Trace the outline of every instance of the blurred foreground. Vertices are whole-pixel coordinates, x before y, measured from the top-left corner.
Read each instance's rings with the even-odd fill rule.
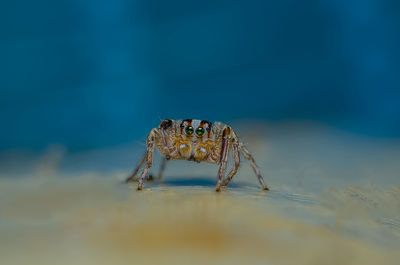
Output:
[[[255,157],[272,191],[263,193],[248,163],[242,158],[243,164],[230,186],[218,194],[214,191],[217,166],[183,161],[169,163],[162,181],[147,183],[141,193],[123,182],[144,150],[143,143],[70,155],[59,147],[53,147],[40,156],[28,154],[14,153],[3,154],[0,160],[0,250],[1,264],[187,264],[203,264],[207,262],[228,264],[398,264],[400,240],[400,187],[399,171],[400,145],[399,141],[367,139],[312,124],[291,123],[260,126],[234,126]],[[152,172],[157,175],[157,159]]]

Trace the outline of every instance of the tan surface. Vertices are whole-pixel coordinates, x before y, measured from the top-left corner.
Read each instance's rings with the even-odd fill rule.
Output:
[[[116,159],[114,154],[125,153],[124,148],[88,153],[75,158],[53,149],[33,163],[35,171],[22,178],[0,178],[0,264],[202,264],[206,263],[223,264],[397,264],[400,259],[400,192],[396,173],[398,157],[397,144],[360,139],[334,132],[313,128],[306,132],[286,135],[281,133],[291,131],[286,127],[269,129],[270,134],[265,138],[255,135],[248,135],[249,150],[253,150],[267,181],[271,187],[271,192],[262,192],[248,164],[244,163],[231,187],[219,193],[214,192],[216,166],[182,162],[169,165],[163,183],[147,183],[143,191],[137,192],[134,187],[120,183],[127,174],[126,170],[116,169],[111,173],[88,172],[88,169],[66,174],[61,163],[69,164],[80,159]],[[103,154],[96,158],[92,154]],[[301,151],[307,145],[307,150]]]

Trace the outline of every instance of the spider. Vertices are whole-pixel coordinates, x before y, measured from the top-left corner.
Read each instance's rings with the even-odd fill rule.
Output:
[[[146,152],[132,174],[125,180],[128,182],[138,180],[138,190],[142,190],[144,180],[153,163],[153,158],[155,147],[157,148],[163,157],[160,173],[161,176],[167,160],[186,160],[198,162],[206,161],[210,163],[219,164],[218,179],[216,186],[216,191],[220,191],[222,186],[226,186],[232,179],[237,172],[240,165],[240,153],[249,160],[254,171],[258,179],[264,190],[269,190],[262,177],[253,157],[237,136],[231,127],[225,124],[218,122],[212,123],[208,121],[193,119],[177,120],[165,119],[160,124],[158,128],[153,128],[149,133],[147,137],[147,148]],[[228,154],[231,151],[233,155],[234,166],[225,179],[223,179],[227,163]],[[145,163],[144,168],[139,178],[134,178]]]

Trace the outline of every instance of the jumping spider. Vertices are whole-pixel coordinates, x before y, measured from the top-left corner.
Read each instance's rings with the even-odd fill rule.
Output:
[[[160,176],[165,167],[166,160],[186,160],[198,162],[204,161],[220,165],[218,173],[218,179],[216,187],[216,191],[220,191],[221,185],[226,186],[237,172],[240,164],[240,151],[246,159],[248,159],[264,190],[269,190],[265,183],[255,162],[253,157],[236,135],[232,128],[225,124],[218,122],[213,123],[203,120],[194,120],[190,119],[180,120],[175,120],[165,119],[160,124],[158,128],[153,128],[147,136],[147,149],[145,154],[132,174],[126,180],[126,182],[137,180],[135,177],[142,166],[145,162],[145,166],[138,181],[138,190],[142,190],[144,180],[153,162],[153,157],[155,146],[163,157]],[[223,178],[226,167],[229,151],[233,152],[234,167],[225,179]]]

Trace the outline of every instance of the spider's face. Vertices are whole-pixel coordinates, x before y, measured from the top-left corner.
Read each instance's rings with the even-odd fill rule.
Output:
[[[181,131],[181,135],[186,135],[186,137],[191,138],[196,137],[198,140],[198,138],[202,139],[204,135],[206,138],[210,138],[211,129],[212,125],[211,123],[205,120],[197,120],[187,119],[182,121],[180,125]]]

